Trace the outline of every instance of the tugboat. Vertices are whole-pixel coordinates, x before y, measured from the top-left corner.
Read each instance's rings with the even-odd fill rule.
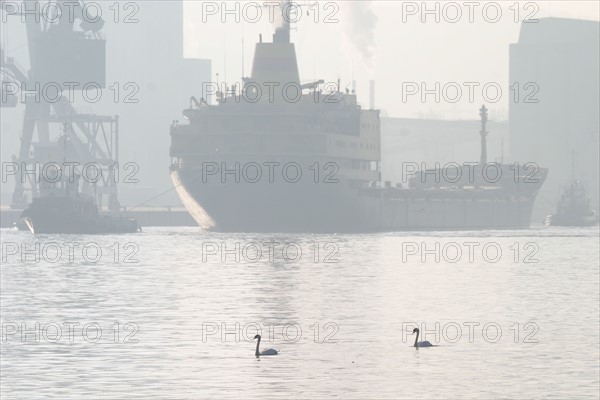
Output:
[[[29,230],[35,234],[95,234],[132,233],[142,231],[135,218],[118,217],[99,214],[98,208],[93,199],[78,197],[73,198],[65,197],[47,197],[34,199],[30,206],[22,213],[21,217]]]
[[[101,214],[93,196],[79,192],[79,181],[82,177],[75,169],[66,171],[50,169],[48,175],[39,180],[39,196],[34,198],[30,206],[21,213],[22,224],[17,224],[18,228],[22,229],[24,224],[33,234],[99,234],[132,233],[142,231],[137,220],[133,218]],[[68,133],[63,137],[65,148],[63,152],[67,153]]]
[[[132,233],[142,231],[135,218],[101,215],[93,198],[84,195],[78,192],[78,176],[74,182],[58,182],[50,185],[60,185],[59,190],[64,191],[62,195],[57,196],[51,192],[41,197],[35,198],[27,209],[21,214],[21,218],[29,230],[35,234],[95,234]]]
[[[556,209],[556,214],[548,215],[545,221],[545,226],[559,226],[582,227],[594,226],[598,223],[599,219],[596,211],[592,209],[589,198],[587,195],[586,189],[582,182],[578,180],[573,180],[568,188],[564,190],[558,203]]]

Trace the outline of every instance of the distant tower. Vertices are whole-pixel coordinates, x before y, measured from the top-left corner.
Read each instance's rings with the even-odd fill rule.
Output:
[[[540,166],[547,167],[551,172],[538,197],[534,219],[542,219],[554,205],[553,199],[565,183],[572,179],[571,161],[568,151],[576,150],[577,178],[586,181],[592,201],[592,208],[600,209],[600,144],[600,115],[597,111],[600,107],[600,73],[600,23],[596,21],[556,18],[539,18],[537,23],[522,23],[518,43],[510,45],[510,68],[509,85],[528,82],[536,84],[523,89],[535,89],[536,93],[527,100],[509,101],[510,158],[521,163],[533,162]]]
[[[481,122],[481,129],[480,133],[481,137],[481,152],[480,165],[484,166],[483,165],[487,164],[487,137],[488,133],[486,129],[487,122],[488,118],[488,111],[484,104],[480,110]]]

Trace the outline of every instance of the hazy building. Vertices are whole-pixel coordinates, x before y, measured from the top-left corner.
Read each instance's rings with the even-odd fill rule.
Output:
[[[121,184],[120,189],[121,203],[129,205],[139,204],[164,192],[172,186],[169,174],[170,125],[175,120],[183,119],[182,110],[190,106],[190,96],[202,98],[202,83],[210,81],[211,73],[211,64],[210,60],[184,59],[183,14],[183,1],[155,2],[137,2],[137,11],[132,15],[132,8],[121,10],[121,22],[115,23],[112,10],[107,10],[110,17],[104,29],[107,42],[107,86],[116,84],[120,91],[119,101],[114,102],[114,91],[107,91],[106,97],[98,108],[103,113],[120,115],[121,163],[134,162],[139,165],[138,184]],[[172,205],[179,204],[178,196],[172,191],[152,200],[148,205]],[[126,15],[131,15],[128,22],[124,21]]]
[[[559,194],[560,186],[566,184],[573,174],[587,184],[594,207],[598,210],[599,158],[599,112],[600,106],[599,67],[599,22],[553,18],[545,18],[536,23],[522,24],[519,42],[510,46],[510,81],[512,85],[518,84],[521,89],[521,97],[510,102],[510,153],[512,159],[524,162],[533,161],[550,169],[549,177],[538,198],[535,217],[552,211]],[[534,95],[530,99],[538,102],[526,102],[525,95]],[[535,83],[527,90],[523,90],[526,83]],[[572,154],[574,154],[574,171],[572,167]],[[536,86],[540,90],[534,93]]]

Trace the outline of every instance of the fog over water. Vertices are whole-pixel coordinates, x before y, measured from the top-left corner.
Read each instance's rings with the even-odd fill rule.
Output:
[[[8,399],[282,399],[598,399],[600,381],[600,3],[591,1],[266,1],[0,1],[0,397]]]

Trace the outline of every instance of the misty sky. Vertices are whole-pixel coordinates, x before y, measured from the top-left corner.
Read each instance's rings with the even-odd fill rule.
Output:
[[[325,4],[333,2],[321,1],[318,18],[314,12],[308,17],[306,8],[291,37],[297,47],[301,77],[303,81],[321,78],[328,82],[334,82],[341,77],[343,88],[350,87],[353,76],[357,81],[357,91],[362,105],[368,105],[368,80],[374,78],[377,82],[376,106],[382,109],[385,115],[400,117],[438,117],[446,119],[477,119],[477,109],[485,100],[480,88],[475,88],[473,104],[469,100],[468,89],[462,82],[497,83],[505,90],[497,103],[489,105],[491,119],[504,119],[508,118],[508,98],[509,45],[518,41],[520,23],[515,23],[514,1],[496,2],[502,6],[502,15],[497,23],[486,22],[483,12],[484,2],[473,10],[473,23],[469,23],[469,9],[460,1],[462,17],[456,24],[443,19],[443,2],[440,7],[441,21],[436,23],[433,15],[428,15],[425,23],[421,23],[422,9],[417,10],[415,15],[403,14],[403,7],[409,11],[408,6],[398,1],[355,1],[336,2],[340,9]],[[202,2],[185,2],[185,50],[188,57],[210,58],[213,62],[213,75],[219,72],[221,82],[226,75],[228,82],[238,81],[242,73],[242,36],[245,42],[245,76],[250,74],[254,45],[262,32],[266,41],[270,41],[273,29],[266,8],[259,22],[237,24],[231,14],[223,24],[220,9],[216,15],[206,15],[203,23]],[[518,8],[521,21],[534,11],[534,17],[557,17],[599,20],[599,1],[546,1],[537,3],[538,11],[523,1]],[[401,95],[404,82],[426,83],[432,90],[436,81],[442,86],[450,82],[457,82],[464,89],[460,101],[454,104],[443,100],[436,104],[431,94],[423,104],[419,95],[409,96],[404,104]],[[325,16],[333,14],[338,23],[325,23]],[[489,21],[495,19],[494,8],[489,8],[487,16]],[[446,12],[449,19],[455,18],[455,11],[447,7]],[[255,16],[254,9],[247,8],[248,15]],[[313,2],[299,1],[302,6]],[[448,92],[454,97],[456,92]]]

